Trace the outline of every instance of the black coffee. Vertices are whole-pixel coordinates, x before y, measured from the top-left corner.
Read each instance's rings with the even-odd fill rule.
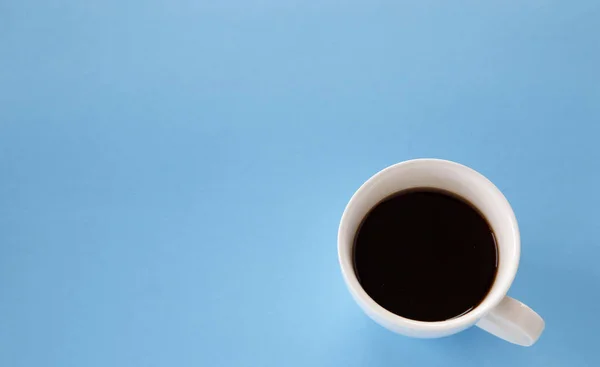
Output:
[[[485,218],[467,202],[461,198],[435,189],[419,188],[397,193],[380,202],[367,214],[355,236],[354,251],[355,269],[362,287],[373,300],[386,309],[402,317],[423,321],[442,321],[465,314],[474,308],[485,298],[495,279],[498,261],[498,256],[494,234]]]

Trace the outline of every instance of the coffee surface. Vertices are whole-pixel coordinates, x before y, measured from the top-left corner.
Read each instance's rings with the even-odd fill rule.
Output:
[[[402,317],[423,321],[443,321],[465,314],[477,306],[486,297],[496,277],[498,256],[494,234],[486,219],[469,203],[461,198],[436,189],[420,188],[397,193],[381,201],[366,215],[355,236],[354,247],[354,265],[360,283],[368,295],[382,307]]]

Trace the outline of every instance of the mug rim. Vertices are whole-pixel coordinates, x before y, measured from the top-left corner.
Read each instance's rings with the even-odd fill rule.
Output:
[[[434,158],[419,158],[400,162],[389,166],[377,172],[361,185],[353,195],[344,209],[338,230],[338,258],[344,279],[353,297],[366,312],[377,322],[391,323],[403,330],[442,332],[446,330],[455,330],[459,331],[474,324],[500,303],[507,293],[515,278],[520,258],[520,233],[514,212],[508,201],[501,191],[488,179],[476,170],[456,162]],[[343,244],[341,240],[345,222],[354,203],[362,198],[366,189],[376,180],[394,170],[407,165],[418,164],[429,164],[431,163],[447,165],[460,169],[470,171],[480,177],[497,196],[506,203],[512,231],[511,236],[514,246],[515,253],[508,269],[504,271],[506,280],[500,288],[492,289],[474,309],[462,315],[444,321],[423,321],[406,318],[389,311],[379,304],[368,295],[359,282],[353,267],[348,268],[342,257]],[[485,300],[487,305],[481,307]],[[497,273],[495,282],[499,278]]]

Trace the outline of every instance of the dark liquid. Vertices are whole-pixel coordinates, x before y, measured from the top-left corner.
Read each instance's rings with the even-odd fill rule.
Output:
[[[484,217],[467,202],[460,198],[434,189],[420,188],[398,193],[380,202],[367,214],[355,237],[354,260],[359,282],[370,297],[384,308],[402,317],[423,321],[442,321],[465,314],[474,308],[485,298],[493,283],[496,275],[498,258],[494,234]]]

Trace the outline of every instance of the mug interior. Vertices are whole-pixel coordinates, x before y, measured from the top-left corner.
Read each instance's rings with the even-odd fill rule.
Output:
[[[474,323],[488,311],[500,302],[511,285],[517,270],[520,254],[520,241],[518,226],[512,208],[502,193],[484,176],[465,166],[449,161],[433,159],[418,159],[393,165],[379,172],[362,185],[349,202],[344,212],[338,234],[338,249],[340,262],[345,279],[353,295],[362,306],[371,308],[372,317],[391,320],[397,323],[405,323],[422,327],[426,324],[445,324],[449,327],[467,326]],[[446,321],[428,322],[405,319],[386,310],[373,301],[360,286],[353,267],[353,248],[354,236],[366,214],[380,201],[397,192],[418,187],[435,188],[451,192],[467,200],[485,216],[496,237],[499,261],[495,280],[487,296],[476,308],[461,316]]]

